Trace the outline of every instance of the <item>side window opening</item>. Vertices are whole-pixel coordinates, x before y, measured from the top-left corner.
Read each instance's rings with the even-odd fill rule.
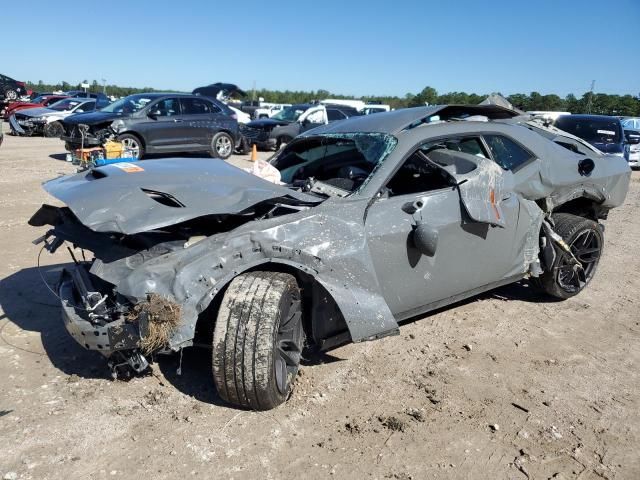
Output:
[[[443,170],[430,163],[425,153],[420,148],[408,158],[387,184],[387,188],[390,196],[406,195],[436,190],[450,187],[454,184],[452,178]]]
[[[533,154],[510,139],[501,135],[484,135],[484,138],[496,163],[506,170],[513,170],[530,160],[534,158]]]
[[[331,109],[327,109],[327,116],[329,121],[334,121],[341,120],[345,118],[346,118],[345,115],[340,112],[341,111]]]
[[[182,101],[184,113],[186,115],[190,115],[207,114],[211,112],[210,104],[203,99],[193,98],[183,98]]]
[[[165,99],[160,101],[152,107],[152,112],[156,115],[161,117],[178,115],[180,112],[177,99]]]

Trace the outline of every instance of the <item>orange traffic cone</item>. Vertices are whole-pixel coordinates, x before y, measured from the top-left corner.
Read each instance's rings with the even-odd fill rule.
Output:
[[[258,157],[257,156],[257,148],[256,144],[253,144],[252,147],[251,157],[251,161],[253,162],[257,161]]]

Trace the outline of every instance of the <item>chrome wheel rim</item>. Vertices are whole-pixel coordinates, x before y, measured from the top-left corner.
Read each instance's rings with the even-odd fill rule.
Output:
[[[221,136],[216,140],[215,149],[217,154],[221,156],[225,156],[230,155],[232,147],[231,142],[229,138],[225,136]]]
[[[130,151],[136,159],[139,158],[140,152],[140,146],[138,142],[134,139],[132,138],[126,138],[121,140],[122,145],[125,149]]]
[[[564,254],[558,266],[557,280],[560,287],[569,292],[575,292],[579,291],[586,286],[593,277],[597,265],[601,254],[602,246],[600,236],[592,229],[581,232],[570,245],[571,251],[580,264],[579,266],[566,254]]]
[[[9,90],[5,95],[8,100],[14,100],[17,98],[17,94],[15,91],[11,90]]]

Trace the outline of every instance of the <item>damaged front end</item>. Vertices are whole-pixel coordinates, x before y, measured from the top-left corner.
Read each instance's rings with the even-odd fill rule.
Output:
[[[99,352],[107,358],[113,378],[134,372],[141,373],[149,366],[147,356],[168,347],[170,338],[180,319],[180,305],[168,299],[152,293],[141,299],[129,298],[119,294],[115,285],[104,280],[92,272],[92,267],[101,261],[99,257],[111,261],[123,255],[130,255],[134,250],[119,243],[117,239],[110,235],[92,232],[82,226],[68,209],[43,205],[29,222],[32,226],[50,225],[54,227],[43,236],[35,240],[35,244],[44,243],[43,249],[53,253],[67,241],[82,250],[82,260],[78,260],[72,249],[68,247],[73,263],[62,270],[57,287],[53,290],[61,302],[62,316],[65,327],[71,336],[86,349]],[[85,249],[93,249],[96,256],[93,260],[85,260]]]
[[[318,202],[318,198],[304,195],[270,183],[222,162],[211,162],[208,170],[200,165],[201,183],[184,171],[183,178],[190,188],[184,189],[180,179],[174,175],[174,185],[157,186],[155,175],[167,176],[163,168],[174,168],[180,164],[158,161],[130,172],[115,166],[103,167],[71,177],[64,177],[45,183],[45,190],[66,203],[67,207],[42,206],[28,222],[34,227],[52,227],[35,242],[53,254],[66,243],[73,262],[63,270],[55,293],[60,299],[65,327],[74,339],[86,349],[98,351],[108,359],[114,377],[132,371],[140,373],[147,368],[149,354],[176,351],[193,344],[194,325],[200,311],[188,302],[191,293],[178,285],[179,280],[150,267],[142,284],[134,279],[136,272],[153,260],[180,256],[205,239],[227,232],[255,219],[263,219],[298,211]],[[227,178],[224,183],[210,182],[213,176]],[[184,159],[183,168],[189,170],[191,159]]]

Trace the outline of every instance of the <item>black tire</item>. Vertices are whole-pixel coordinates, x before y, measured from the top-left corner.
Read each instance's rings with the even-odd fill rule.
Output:
[[[46,124],[43,129],[43,135],[48,138],[58,138],[62,136],[64,132],[64,128],[61,122],[58,121]]]
[[[289,395],[299,366],[304,340],[300,291],[295,278],[289,274],[273,272],[252,272],[237,276],[230,284],[221,303],[213,335],[213,371],[214,383],[221,398],[232,404],[256,410],[269,410],[285,402]]]
[[[225,132],[219,132],[212,137],[211,144],[210,153],[213,158],[219,158],[225,160],[230,157],[233,152],[235,147],[233,138],[229,134]]]
[[[131,134],[122,134],[117,137],[118,141],[123,143],[124,148],[128,149],[132,152],[132,156],[138,160],[142,159],[145,153],[144,145],[140,138],[135,135]]]
[[[555,224],[554,231],[563,238],[570,247],[576,259],[581,263],[582,268],[572,268],[575,263],[567,252],[555,245],[556,257],[551,268],[541,275],[538,282],[539,286],[550,295],[562,299],[567,299],[577,294],[585,288],[594,276],[601,256],[604,244],[604,235],[602,230],[596,222],[582,217],[566,213],[557,213],[552,216]]]
[[[275,150],[278,151],[285,145],[291,141],[292,139],[291,137],[284,135],[277,138],[276,143]]]

